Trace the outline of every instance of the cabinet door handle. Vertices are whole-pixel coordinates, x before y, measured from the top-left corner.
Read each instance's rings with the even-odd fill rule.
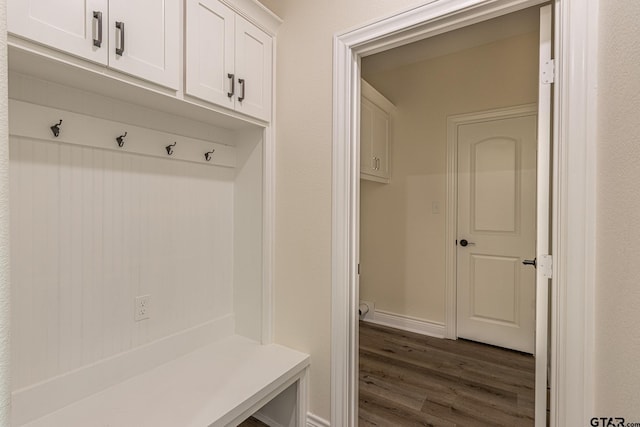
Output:
[[[235,93],[235,78],[234,74],[228,73],[227,75],[230,80],[231,86],[231,91],[227,94],[230,99]]]
[[[376,157],[376,168],[374,169],[379,170],[379,158]]]
[[[101,47],[102,43],[103,33],[103,29],[102,27],[103,23],[102,16],[102,12],[98,11],[93,11],[93,18],[97,20],[97,38],[93,38],[93,45],[96,47]]]
[[[376,157],[373,157],[372,160],[372,169],[375,170],[376,170],[376,166],[377,162]]]
[[[116,29],[120,30],[120,48],[116,47],[116,55],[122,56],[125,50],[125,23],[123,22],[117,21],[115,24]]]
[[[238,101],[242,102],[245,98],[245,94],[246,86],[245,79],[238,79],[238,81],[241,86],[241,94],[238,98]]]

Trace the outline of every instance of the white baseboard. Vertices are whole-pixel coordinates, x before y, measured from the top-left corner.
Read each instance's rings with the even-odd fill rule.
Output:
[[[364,321],[407,331],[429,336],[440,338],[445,338],[445,326],[443,323],[435,322],[413,317],[384,311],[375,309],[374,312],[365,317]]]
[[[306,426],[309,427],[330,427],[330,422],[316,415],[309,412],[307,415],[307,422]]]
[[[12,419],[14,425],[21,425],[45,415],[141,373],[145,372],[220,339],[232,335],[234,330],[234,315],[227,315],[136,348],[130,351],[113,356],[88,366],[67,373],[35,385],[14,391],[12,395]]]

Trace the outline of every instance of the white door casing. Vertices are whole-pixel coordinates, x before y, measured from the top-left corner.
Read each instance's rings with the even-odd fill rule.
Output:
[[[484,114],[485,119],[472,119],[469,123],[460,118],[455,130],[458,148],[457,273],[457,336],[528,353],[534,353],[535,315],[535,272],[532,266],[524,266],[521,261],[535,258],[536,148],[536,117],[533,108],[515,108],[515,113],[505,110]]]
[[[586,425],[593,409],[593,337],[595,238],[596,108],[597,80],[598,0],[553,0],[555,15],[556,86],[554,92],[554,142],[552,194],[553,200],[553,231],[550,236],[555,259],[551,284],[551,381],[550,418],[551,426]],[[545,2],[538,0],[437,0],[337,34],[334,39],[334,73],[332,205],[332,305],[331,425],[357,425],[357,321],[357,210],[359,170],[358,166],[359,88],[359,62],[362,57]],[[450,313],[444,313],[448,322]]]

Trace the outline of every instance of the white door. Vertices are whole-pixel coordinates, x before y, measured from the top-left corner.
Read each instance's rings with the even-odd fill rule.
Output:
[[[253,117],[267,121],[271,121],[272,53],[272,38],[261,30],[240,16],[236,14],[235,26],[236,56],[235,60],[236,78],[236,110]]]
[[[537,266],[536,273],[536,333],[535,356],[536,361],[535,390],[535,427],[546,427],[547,411],[548,343],[548,330],[549,312],[548,307],[550,278],[552,274],[552,268],[549,239],[550,231],[550,183],[551,133],[551,85],[554,80],[553,62],[551,58],[552,44],[552,7],[548,5],[540,8],[539,55],[538,107],[537,178],[537,228],[536,251]]]
[[[523,264],[523,260],[536,258],[536,113],[517,117],[495,117],[473,123],[461,124],[457,130],[458,158],[457,283],[457,335],[461,337],[530,353],[534,353],[535,323],[535,269]]]
[[[106,65],[107,61],[107,30],[106,26],[108,15],[107,0],[62,0],[58,1],[44,0],[8,0],[8,31],[14,34],[51,47],[86,59]]]
[[[188,0],[186,6],[186,93],[212,103],[228,108],[233,109],[235,102],[235,12],[217,0]]]
[[[180,42],[180,0],[109,0],[109,66],[123,72],[176,90],[179,84]]]

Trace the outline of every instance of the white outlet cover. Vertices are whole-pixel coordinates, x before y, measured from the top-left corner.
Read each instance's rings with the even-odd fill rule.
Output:
[[[135,297],[134,312],[134,320],[137,321],[145,320],[150,318],[151,300],[151,295],[144,295]]]

